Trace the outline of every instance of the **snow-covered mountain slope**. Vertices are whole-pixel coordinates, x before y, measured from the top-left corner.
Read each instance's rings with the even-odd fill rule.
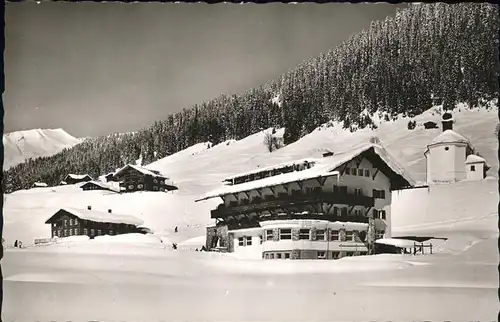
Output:
[[[163,235],[170,235],[175,226],[179,226],[179,233],[172,237],[178,241],[203,235],[205,226],[212,223],[210,212],[220,201],[216,199],[195,203],[194,200],[210,190],[220,187],[224,178],[237,173],[290,160],[314,157],[320,157],[325,148],[335,151],[347,150],[365,142],[376,136],[401,165],[405,167],[414,178],[420,181],[425,181],[425,166],[424,151],[428,143],[442,131],[438,129],[426,130],[419,126],[413,130],[407,130],[408,119],[402,119],[392,122],[382,123],[377,130],[364,129],[354,133],[344,130],[338,123],[320,128],[296,142],[271,153],[266,148],[263,143],[266,131],[260,132],[238,141],[231,140],[213,146],[209,143],[201,143],[146,166],[151,169],[160,171],[170,177],[179,187],[178,191],[166,193],[152,192],[144,192],[131,194],[117,194],[99,191],[82,191],[76,186],[64,186],[52,188],[37,188],[15,192],[5,196],[6,202],[4,208],[5,220],[4,235],[7,240],[20,239],[27,241],[48,236],[51,230],[43,222],[61,207],[75,207],[85,208],[90,204],[95,210],[112,208],[114,212],[139,216],[144,220],[146,226]],[[493,133],[497,122],[497,109],[480,109],[474,110],[462,109],[454,113],[456,121],[454,129],[470,139],[472,143],[493,168],[488,173],[494,177],[499,169],[496,155],[497,143]],[[414,118],[419,123],[429,120],[436,121],[439,125],[440,114],[434,108]],[[450,214],[447,218],[440,220],[438,216],[426,216],[419,224],[449,220]],[[280,137],[283,133],[282,128],[274,134]]]
[[[15,165],[25,162],[27,159],[45,156],[51,156],[61,151],[65,148],[69,148],[81,142],[83,139],[73,137],[62,129],[32,129],[34,130],[19,131],[8,133],[3,135],[4,154],[4,164],[3,169],[6,170]]]
[[[159,170],[171,177],[179,187],[178,191],[123,194],[99,191],[81,191],[80,184],[18,191],[4,196],[4,237],[8,246],[17,238],[27,246],[36,238],[50,237],[50,227],[43,222],[61,207],[86,208],[89,204],[96,210],[112,209],[114,213],[134,215],[144,220],[144,225],[154,230],[157,236],[104,236],[91,241],[73,237],[54,245],[21,249],[8,248],[2,263],[5,298],[5,319],[28,322],[35,318],[49,320],[124,320],[159,320],[168,315],[171,319],[213,321],[222,320],[325,320],[326,315],[335,320],[365,321],[370,320],[411,320],[424,315],[430,320],[494,320],[496,302],[498,253],[496,243],[498,238],[497,187],[495,179],[438,186],[393,193],[393,235],[415,234],[448,237],[447,242],[433,240],[435,253],[431,256],[385,255],[353,257],[333,261],[259,261],[248,259],[236,259],[229,254],[206,252],[173,251],[168,243],[179,242],[180,249],[201,247],[204,243],[205,226],[212,223],[209,212],[221,202],[217,199],[194,203],[197,197],[221,185],[224,178],[237,173],[289,160],[320,157],[325,147],[334,152],[352,148],[376,135],[393,156],[418,180],[425,180],[424,149],[441,130],[407,129],[408,118],[383,124],[376,131],[366,130],[350,133],[337,124],[320,128],[295,143],[269,154],[263,143],[265,133],[261,132],[238,141],[229,141],[213,146],[209,143],[201,143],[149,165],[151,169]],[[497,110],[462,110],[455,114],[455,130],[468,138],[492,167],[489,174],[495,176],[498,168],[496,139],[493,134],[497,121]],[[415,118],[418,123],[429,120],[439,122],[439,114],[431,110]],[[249,297],[260,310],[248,310]],[[87,307],[103,307],[97,314]],[[76,301],[83,301],[85,306],[75,305]],[[193,311],[193,303],[201,305]],[[175,225],[180,231],[174,234]],[[361,311],[358,303],[364,303]]]

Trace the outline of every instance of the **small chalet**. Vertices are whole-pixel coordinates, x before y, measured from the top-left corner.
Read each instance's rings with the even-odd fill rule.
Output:
[[[96,236],[105,235],[116,235],[130,233],[140,233],[144,230],[137,228],[144,223],[141,219],[128,215],[113,214],[110,208],[108,212],[94,211],[89,205],[87,209],[66,208],[60,209],[44,223],[51,225],[52,238],[57,237],[64,237],[81,235],[85,235],[92,239]]]
[[[424,123],[423,124],[425,129],[438,129],[438,125],[434,122],[432,121],[428,121]]]
[[[86,182],[94,180],[87,174],[82,175],[72,174],[68,174],[63,181],[70,185],[82,182]]]
[[[120,191],[116,191],[111,185],[101,182],[97,181],[89,181],[82,185],[81,188],[83,191],[96,190],[106,190],[115,192],[119,192]]]
[[[176,190],[178,189],[169,178],[161,174],[159,171],[147,169],[136,165],[129,164],[114,173],[113,177],[115,181],[119,181],[120,185],[121,191],[125,192],[146,191],[159,191],[166,192]]]

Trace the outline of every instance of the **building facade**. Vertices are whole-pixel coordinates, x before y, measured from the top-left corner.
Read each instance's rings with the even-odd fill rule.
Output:
[[[117,235],[129,233],[140,233],[144,230],[139,229],[138,226],[142,225],[143,221],[133,216],[125,215],[113,214],[111,210],[107,212],[103,212],[92,210],[90,206],[86,210],[71,208],[65,208],[61,209],[48,219],[45,223],[51,225],[51,234],[52,238],[58,237],[59,238],[74,236],[80,236],[85,235],[92,239],[97,236],[106,235]]]
[[[377,144],[369,144],[355,150],[337,154],[331,153],[321,159],[293,162],[250,172],[225,180],[230,185],[206,195],[199,200],[220,197],[224,202],[211,212],[211,217],[216,220],[216,226],[228,226],[228,252],[255,254],[265,259],[306,259],[317,258],[332,259],[348,256],[367,254],[370,241],[367,239],[370,223],[373,228],[373,238],[390,236],[390,218],[391,190],[411,186],[412,182],[392,161],[388,163],[389,155]]]
[[[141,167],[129,164],[115,172],[112,177],[114,181],[119,181],[120,183],[121,192],[150,191],[159,191],[166,192],[179,189],[171,182],[169,178],[163,175],[158,171],[146,169]]]

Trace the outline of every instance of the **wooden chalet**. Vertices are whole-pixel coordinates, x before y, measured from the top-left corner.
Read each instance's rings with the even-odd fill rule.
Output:
[[[428,121],[424,123],[423,124],[425,129],[437,129],[439,128],[437,124],[438,123],[436,123],[432,121]]]
[[[68,174],[63,181],[67,184],[72,185],[72,184],[76,184],[82,182],[86,182],[94,180],[92,178],[92,177],[87,174],[82,175],[72,174]]]
[[[59,237],[59,238],[72,236],[85,235],[92,239],[96,236],[107,235],[116,235],[130,233],[143,233],[143,229],[137,227],[143,224],[142,220],[129,215],[113,214],[110,208],[107,212],[94,211],[90,206],[86,209],[66,208],[60,209],[44,223],[51,225],[51,232],[52,238]]]
[[[382,147],[377,144],[371,143],[346,152],[330,154],[321,159],[289,163],[257,170],[226,179],[230,184],[206,195],[197,201],[220,197],[224,202],[211,212],[211,218],[215,219],[217,227],[227,226],[228,235],[226,244],[230,252],[249,246],[259,248],[263,258],[288,258],[317,258],[337,258],[354,254],[363,254],[368,252],[366,244],[358,236],[366,236],[369,226],[373,226],[371,243],[376,237],[380,238],[385,234],[390,234],[390,213],[391,191],[413,186],[413,180],[407,176],[402,168],[397,165]],[[216,236],[220,240],[225,240],[221,229],[208,228],[207,236]],[[331,253],[323,254],[327,242]],[[288,252],[280,253],[275,250],[288,248]],[[214,245],[212,240],[207,240],[207,247]],[[293,253],[291,249],[299,249],[299,253]],[[321,241],[316,238],[320,230]],[[324,228],[330,225],[338,228]],[[357,250],[352,253],[348,247]],[[301,242],[297,246],[291,242]],[[304,245],[304,240],[310,241]]]
[[[113,175],[113,179],[120,182],[121,191],[124,192],[147,191],[159,191],[166,192],[179,189],[171,182],[169,178],[163,175],[158,171],[148,169],[134,165],[129,164],[119,170]]]

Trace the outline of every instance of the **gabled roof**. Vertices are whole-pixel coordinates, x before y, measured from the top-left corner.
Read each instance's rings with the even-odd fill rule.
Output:
[[[395,188],[399,188],[413,186],[415,185],[415,181],[403,167],[380,145],[376,143],[366,143],[347,151],[339,153],[336,153],[332,156],[323,159],[318,163],[326,165],[327,171],[331,171],[335,170],[342,165],[360,156],[366,157],[376,164],[375,164],[394,184]]]
[[[96,185],[104,189],[106,189],[112,191],[119,192],[117,189],[108,184],[102,182],[96,181],[89,181],[79,187],[82,188],[85,186],[90,185]]]
[[[131,168],[140,172],[146,175],[149,175],[159,177],[168,178],[160,173],[159,171],[147,169],[143,167],[138,166],[131,164],[127,164],[127,165],[117,170],[113,175],[116,176],[128,169]]]
[[[254,189],[275,186],[287,183],[317,178],[339,175],[338,168],[344,164],[359,156],[366,157],[372,161],[379,170],[390,178],[391,182],[391,188],[395,190],[403,187],[414,186],[415,182],[401,166],[390,156],[386,150],[376,143],[368,143],[351,150],[341,153],[335,154],[327,158],[319,159],[313,167],[309,169],[287,173],[234,185],[230,186],[225,186],[210,192],[195,201],[199,201],[239,192],[249,191]]]
[[[68,174],[66,177],[65,182],[67,178],[70,178],[75,180],[79,180],[87,178],[87,177],[93,179],[87,174],[82,175],[72,174]]]
[[[466,164],[483,163],[487,164],[486,163],[486,160],[483,158],[473,154],[470,154],[466,159]]]
[[[105,212],[98,211],[73,208],[68,207],[66,208],[62,208],[48,219],[45,223],[48,224],[54,222],[56,218],[65,213],[68,213],[78,218],[83,220],[87,220],[95,222],[112,223],[120,224],[120,223],[133,225],[138,226],[144,224],[143,220],[130,215],[124,215]]]

